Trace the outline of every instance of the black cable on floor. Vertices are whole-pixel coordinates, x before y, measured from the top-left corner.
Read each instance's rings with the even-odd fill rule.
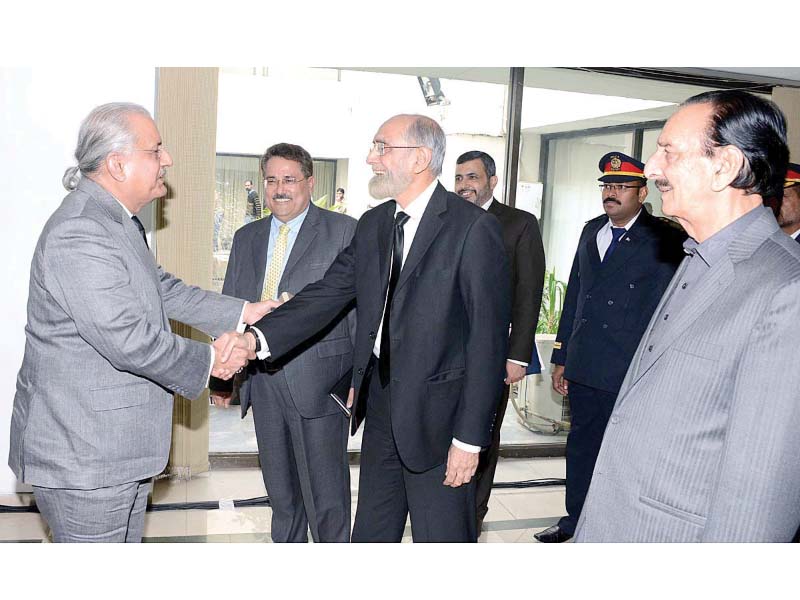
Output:
[[[147,507],[147,512],[157,512],[175,510],[212,510],[221,508],[219,501],[200,501],[198,502],[176,503],[166,503],[152,504]],[[543,478],[545,479],[528,480],[513,482],[494,482],[492,489],[519,489],[565,485],[565,480],[557,478]],[[233,507],[266,507],[270,506],[269,496],[257,497],[257,498],[233,500]],[[35,513],[39,512],[35,504],[24,506],[18,506],[0,505],[0,513]]]

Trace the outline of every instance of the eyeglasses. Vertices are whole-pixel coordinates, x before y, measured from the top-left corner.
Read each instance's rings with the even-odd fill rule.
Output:
[[[386,154],[387,150],[392,149],[415,149],[423,146],[394,146],[388,145],[383,142],[373,142],[370,147],[369,153],[374,152],[381,156]]]
[[[268,177],[264,179],[265,186],[270,187],[274,187],[281,183],[286,187],[290,187],[295,185],[299,182],[304,180],[308,178],[303,178],[299,179],[291,176],[288,176],[281,179],[273,177]]]
[[[138,149],[134,148],[133,151],[150,153],[155,155],[157,157],[156,158],[160,159],[162,155],[165,150],[163,147],[160,147],[156,149]]]
[[[609,184],[599,184],[599,188],[604,191],[620,192],[626,189],[637,189],[645,186],[635,185]]]

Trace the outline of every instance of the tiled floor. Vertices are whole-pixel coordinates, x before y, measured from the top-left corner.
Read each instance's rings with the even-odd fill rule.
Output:
[[[245,507],[232,509],[147,511],[144,542],[269,542],[271,509],[267,507]],[[555,523],[564,510],[564,486],[520,489],[497,489],[493,491],[489,510],[479,542],[490,543],[532,542],[534,533]],[[218,470],[196,476],[188,481],[163,479],[156,482],[153,494],[153,504],[177,503],[257,498],[266,495],[259,469],[243,469],[239,470]],[[565,474],[564,458],[512,459],[501,458],[498,467],[496,481],[518,481],[547,478],[563,478]],[[0,514],[0,541],[16,541],[39,542],[46,540],[46,528],[38,513]],[[0,496],[0,505],[17,505],[30,503],[30,495],[22,494],[11,496]],[[354,515],[356,506],[358,479],[358,465],[351,467]],[[407,526],[404,542],[411,542],[410,530]]]

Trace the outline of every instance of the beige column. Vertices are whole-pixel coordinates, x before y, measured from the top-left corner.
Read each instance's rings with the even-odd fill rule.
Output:
[[[211,288],[218,79],[218,68],[158,68],[157,76],[156,120],[165,146],[175,162],[167,174],[169,193],[158,205],[156,217],[156,251],[158,261],[165,270],[181,278],[187,283],[207,289]],[[173,416],[173,435],[168,472],[179,477],[189,478],[194,474],[208,470],[208,392],[193,402],[176,395]],[[179,323],[172,322],[173,330],[183,336],[203,341],[209,341],[205,335]]]
[[[796,88],[778,87],[774,87],[772,95],[772,99],[780,108],[784,113],[787,119],[788,133],[788,143],[790,150],[790,161],[794,163],[800,163],[800,89]]]

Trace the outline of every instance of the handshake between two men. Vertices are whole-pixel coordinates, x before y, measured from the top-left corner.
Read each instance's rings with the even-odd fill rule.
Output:
[[[256,338],[252,332],[239,333],[234,331],[225,333],[216,339],[212,344],[215,350],[214,363],[210,374],[220,379],[227,380],[237,373],[242,371],[249,361],[256,359]],[[283,302],[269,300],[260,302],[247,303],[244,308],[242,321],[250,326]]]

